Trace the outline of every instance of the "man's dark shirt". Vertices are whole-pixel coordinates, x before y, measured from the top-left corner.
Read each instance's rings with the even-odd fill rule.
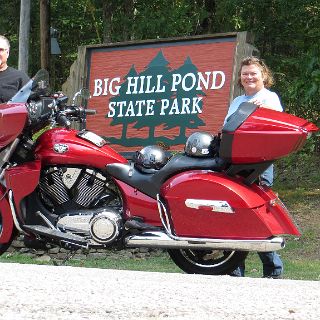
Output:
[[[9,67],[5,70],[0,72],[0,103],[3,103],[9,101],[29,80],[28,76],[23,72],[15,69],[11,67]]]

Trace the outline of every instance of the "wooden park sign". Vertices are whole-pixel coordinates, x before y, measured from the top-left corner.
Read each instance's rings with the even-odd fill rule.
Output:
[[[88,108],[97,110],[98,114],[87,118],[87,128],[106,138],[116,151],[127,152],[138,150],[143,146],[157,144],[168,146],[172,150],[181,150],[188,136],[195,131],[203,131],[215,133],[221,129],[225,117],[231,100],[240,93],[236,85],[239,62],[243,57],[252,53],[254,48],[250,43],[247,32],[192,37],[109,44],[80,47],[77,62],[72,66],[70,77],[62,89],[71,97],[80,87],[89,87],[92,96],[88,103]]]

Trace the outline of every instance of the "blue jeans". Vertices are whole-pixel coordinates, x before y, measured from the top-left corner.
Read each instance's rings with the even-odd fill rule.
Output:
[[[263,277],[280,276],[283,272],[283,263],[279,255],[275,252],[258,252],[259,257],[262,262],[263,266]],[[272,163],[261,175],[260,178],[260,182],[270,187],[272,186],[273,182],[273,175],[274,177],[273,171],[274,167]],[[245,266],[244,261],[239,267],[232,272],[232,275],[237,276],[244,276],[245,272]]]
[[[267,277],[278,276],[282,274],[283,272],[283,263],[279,255],[275,252],[258,252],[259,257],[263,265],[263,277]],[[231,275],[235,276],[244,277],[245,275],[245,264],[244,262],[239,265],[239,267],[232,272]]]
[[[270,187],[273,185],[274,175],[274,166],[272,163],[260,176],[260,181],[261,183],[266,185]]]

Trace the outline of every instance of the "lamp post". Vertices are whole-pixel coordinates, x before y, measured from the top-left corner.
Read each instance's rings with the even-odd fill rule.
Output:
[[[51,45],[51,55],[59,55],[61,54],[61,50],[58,43],[58,38],[59,34],[58,30],[52,27],[50,27],[50,31]]]
[[[56,61],[56,56],[58,56],[61,54],[61,50],[57,39],[58,39],[59,34],[58,30],[52,27],[50,27],[50,38],[51,58],[51,71],[52,87],[55,88],[56,68],[55,59]]]

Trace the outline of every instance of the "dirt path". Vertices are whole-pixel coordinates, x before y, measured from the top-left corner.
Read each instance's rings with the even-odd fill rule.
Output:
[[[318,320],[320,313],[320,282],[245,278],[235,278],[227,276],[215,277],[211,276],[124,271],[97,269],[12,264],[0,263],[0,319],[12,320],[45,319],[65,320],[74,319],[78,320],[85,319],[95,320],[118,319],[188,319],[192,320],[205,319],[255,319],[301,319],[306,320],[311,319]]]

